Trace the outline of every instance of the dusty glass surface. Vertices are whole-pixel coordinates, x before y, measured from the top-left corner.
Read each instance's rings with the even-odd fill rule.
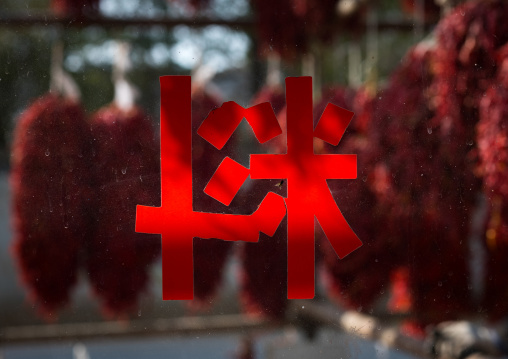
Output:
[[[461,356],[482,340],[490,343],[478,351],[488,355],[503,353],[507,306],[505,273],[506,255],[506,146],[505,125],[507,37],[502,18],[508,9],[501,0],[462,4],[445,1],[438,6],[433,1],[287,0],[271,4],[255,0],[91,0],[85,1],[5,0],[0,7],[0,358],[158,358],[164,356],[183,358],[303,358],[307,357],[392,358],[429,357],[433,343],[439,354]],[[269,100],[283,130],[286,120],[284,77],[312,76],[315,124],[329,101],[356,114],[337,148],[315,139],[315,154],[358,154],[358,175],[356,180],[328,180],[330,191],[349,224],[365,245],[340,261],[316,221],[316,297],[311,300],[286,300],[286,219],[272,238],[261,234],[260,244],[194,239],[195,301],[163,301],[159,235],[134,234],[135,204],[160,205],[160,99],[159,76],[192,75],[193,186],[195,211],[252,214],[268,190],[287,197],[287,183],[283,180],[247,180],[228,208],[202,192],[224,155],[248,167],[250,153],[285,153],[285,140],[275,139],[260,146],[245,120],[221,152],[195,134],[199,125],[211,110],[230,100],[247,107]],[[439,345],[432,332],[440,322],[468,320],[467,327],[452,327],[443,340],[464,339],[457,347]],[[494,326],[498,336],[485,331],[482,326]]]

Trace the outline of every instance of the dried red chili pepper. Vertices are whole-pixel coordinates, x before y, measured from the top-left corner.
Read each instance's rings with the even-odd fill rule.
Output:
[[[54,319],[57,313],[69,300],[70,292],[77,279],[80,251],[80,246],[90,234],[90,228],[86,211],[90,206],[94,194],[90,188],[90,135],[88,126],[84,119],[84,113],[79,104],[71,100],[51,95],[45,95],[37,100],[25,110],[17,122],[13,142],[10,181],[13,197],[13,213],[14,235],[13,251],[21,273],[21,279],[28,288],[31,298],[45,317]]]
[[[147,116],[138,108],[125,111],[111,105],[98,111],[93,117],[91,123],[93,142],[94,177],[93,182],[95,192],[96,206],[91,214],[94,220],[95,233],[86,243],[87,258],[86,265],[92,288],[101,301],[105,313],[112,316],[118,316],[129,313],[136,307],[140,293],[146,290],[149,278],[149,267],[157,258],[160,252],[160,240],[158,236],[138,233],[134,231],[137,204],[160,205],[160,175],[159,154],[151,122]]]

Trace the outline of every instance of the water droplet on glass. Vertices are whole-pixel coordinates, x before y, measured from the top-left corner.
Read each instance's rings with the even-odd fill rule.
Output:
[[[440,287],[442,286],[442,282],[440,280],[438,283],[439,288]]]
[[[138,317],[142,316],[141,315],[141,310],[139,310],[138,313]]]
[[[432,128],[428,127],[427,130],[428,134],[432,134]]]
[[[50,152],[48,148],[45,152],[45,156],[49,156],[50,154]]]
[[[473,144],[473,140],[471,140],[467,142],[468,147],[469,146],[472,146]]]
[[[367,177],[365,176],[363,176],[362,179],[363,182],[366,182],[367,181]]]
[[[302,306],[302,310],[303,309],[306,307]]]
[[[126,166],[125,168],[122,168],[121,172],[123,172],[121,173],[125,175],[127,171],[127,170]]]
[[[64,226],[65,229],[68,229],[69,228],[69,224],[67,223],[65,223]]]

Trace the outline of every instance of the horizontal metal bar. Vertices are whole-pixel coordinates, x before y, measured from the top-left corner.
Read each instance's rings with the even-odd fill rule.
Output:
[[[220,25],[245,29],[252,27],[254,24],[252,20],[248,19],[238,19],[232,20],[205,18],[169,18],[165,17],[155,18],[130,18],[94,17],[80,17],[76,18],[70,17],[56,17],[53,15],[38,15],[30,16],[10,15],[0,14],[0,27],[20,27],[43,26],[52,26],[57,25],[65,27],[83,27],[95,25],[112,28],[120,28],[130,26],[140,26],[144,27],[151,26],[158,26],[173,27],[181,25],[192,27],[203,27],[213,25]]]
[[[238,29],[248,30],[253,28],[256,24],[255,19],[249,18],[229,20],[225,19],[199,18],[169,18],[165,17],[157,18],[116,18],[97,16],[99,17],[80,17],[76,18],[68,17],[56,17],[52,14],[46,15],[35,14],[31,16],[21,15],[14,15],[0,14],[0,27],[21,27],[44,26],[82,27],[96,25],[108,28],[120,28],[130,26],[140,26],[144,27],[155,26],[162,26],[170,28],[181,25],[198,28],[213,25],[220,25]],[[380,20],[377,25],[379,30],[388,30],[413,31],[415,26],[413,21],[405,19],[391,19],[389,20]],[[333,31],[347,31],[352,28],[355,32],[366,31],[366,25],[363,21],[355,23],[351,22],[343,22],[338,20],[334,27]],[[435,21],[429,21],[424,26],[428,29],[435,25]]]
[[[82,340],[93,338],[111,338],[141,336],[168,335],[174,334],[185,335],[205,332],[209,333],[249,331],[255,329],[268,329],[278,327],[274,323],[261,319],[248,317],[244,315],[230,314],[232,315],[199,316],[190,316],[175,318],[168,318],[145,321],[140,320],[85,323],[54,324],[5,327],[0,330],[0,344],[8,344],[28,342],[38,342],[51,340],[56,341]]]

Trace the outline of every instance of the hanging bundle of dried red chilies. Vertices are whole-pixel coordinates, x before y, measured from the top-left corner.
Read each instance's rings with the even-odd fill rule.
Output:
[[[476,193],[468,190],[478,182],[466,160],[467,152],[462,152],[462,157],[451,155],[451,147],[448,142],[443,142],[440,135],[445,131],[446,121],[438,123],[433,118],[434,114],[429,105],[429,86],[434,79],[431,73],[435,52],[421,45],[409,52],[402,67],[394,74],[386,91],[381,91],[371,128],[380,140],[383,148],[382,160],[388,169],[392,190],[396,197],[388,201],[391,237],[399,249],[399,264],[409,268],[409,286],[413,300],[413,311],[419,324],[425,324],[453,318],[471,308],[468,290],[468,245],[469,225]]]
[[[384,246],[386,242],[378,230],[381,223],[385,223],[376,201],[375,191],[370,186],[375,182],[374,159],[373,154],[379,151],[376,141],[367,141],[365,130],[366,122],[371,114],[365,115],[370,110],[372,101],[364,89],[356,91],[345,88],[332,88],[324,91],[322,99],[314,108],[314,119],[316,124],[326,105],[330,102],[355,112],[353,119],[337,148],[326,144],[320,145],[318,150],[322,153],[357,154],[358,168],[358,175],[356,180],[328,180],[331,192],[348,223],[363,243],[362,249],[340,260],[323,233],[319,230],[319,237],[318,244],[323,257],[324,265],[324,276],[325,284],[332,298],[347,307],[359,310],[368,310],[379,296],[386,291],[388,284],[388,275],[390,268],[383,259]]]
[[[483,309],[487,309],[491,318],[500,319],[508,310],[508,288],[506,284],[508,280],[508,275],[505,270],[508,251],[508,127],[508,45],[505,45],[498,53],[497,59],[498,65],[498,73],[480,104],[480,120],[477,127],[477,139],[479,159],[479,170],[484,180],[484,190],[489,204],[485,232],[485,248],[488,254],[485,275],[484,297],[482,303]]]
[[[287,304],[287,220],[283,219],[272,238],[260,232],[259,242],[253,243],[244,243],[240,253],[242,263],[241,282],[241,301],[244,311],[251,315],[266,317],[277,320],[283,318]],[[268,192],[273,192],[283,195],[286,191],[286,185],[279,180],[255,180],[252,185],[245,202],[249,204],[250,212],[254,211]]]
[[[197,134],[197,130],[210,111],[220,106],[220,101],[217,96],[209,93],[201,87],[193,91],[192,98],[193,167],[193,202],[194,210],[206,212],[229,212],[231,209],[204,193],[204,189],[215,171],[225,156],[233,155],[234,138],[230,139],[221,152]],[[197,307],[208,307],[215,296],[222,281],[225,264],[232,247],[232,242],[215,239],[207,239],[195,238],[193,251],[194,255],[194,294],[195,300],[191,305]]]
[[[441,126],[432,123],[433,113],[429,107],[429,95],[427,90],[432,80],[430,69],[433,52],[423,44],[408,52],[401,68],[393,74],[387,87],[371,102],[359,113],[365,129],[363,142],[368,142],[370,146],[362,145],[362,137],[352,137],[339,146],[339,152],[352,151],[358,154],[358,177],[364,180],[332,189],[345,216],[364,242],[361,252],[338,262],[329,250],[325,252],[325,261],[333,284],[331,293],[350,306],[363,308],[370,305],[388,289],[388,280],[392,272],[404,270],[408,275],[396,276],[398,289],[405,288],[411,292],[413,298],[399,289],[391,301],[396,306],[410,304],[420,324],[451,318],[469,308],[468,293],[467,243],[469,216],[474,203],[473,196],[464,193],[462,186],[469,186],[475,179],[461,159],[447,156],[449,149],[438,136]],[[368,223],[361,222],[361,217],[369,217]]]
[[[508,23],[505,18],[508,13],[508,3],[498,0],[493,1],[474,1],[465,3],[459,6],[439,23],[436,29],[436,38],[437,42],[433,62],[433,68],[434,76],[432,88],[434,95],[433,104],[436,108],[435,124],[441,126],[440,133],[446,142],[451,142],[458,152],[463,153],[466,146],[474,141],[474,127],[478,121],[478,109],[481,98],[490,85],[497,71],[496,57],[498,49],[508,41]]]
[[[158,257],[160,250],[160,240],[158,236],[138,233],[134,232],[136,204],[160,205],[160,176],[159,153],[151,122],[139,108],[133,108],[127,111],[117,108],[114,104],[98,111],[92,118],[91,125],[93,138],[94,184],[96,204],[91,215],[96,221],[92,224],[96,229],[95,234],[86,243],[87,260],[86,265],[92,287],[97,296],[101,299],[105,313],[115,316],[127,313],[135,308],[140,293],[146,289],[149,277],[149,265]]]
[[[362,241],[363,245],[360,250],[340,260],[323,233],[319,230],[320,238],[318,244],[323,255],[325,284],[331,297],[347,307],[362,311],[371,309],[374,301],[386,291],[388,287],[391,263],[385,260],[385,252],[393,253],[386,247],[385,237],[379,230],[386,221],[377,203],[375,195],[366,182],[372,182],[373,168],[370,162],[368,153],[373,150],[372,144],[363,137],[358,135],[351,135],[350,137],[342,140],[338,148],[332,153],[347,154],[357,154],[358,168],[358,178],[354,180],[328,180],[331,192],[348,223]]]
[[[508,172],[506,169],[508,165],[508,153],[505,148],[508,148],[508,140],[506,126],[508,111],[507,103],[508,95],[508,45],[505,45],[498,53],[498,73],[494,80],[490,85],[485,95],[481,100],[480,113],[480,120],[477,126],[477,140],[479,159],[479,170],[484,179],[483,183],[487,194],[490,198],[500,196],[504,198],[508,198]]]
[[[273,237],[261,233],[258,243],[244,243],[241,249],[240,258],[242,262],[241,281],[241,301],[244,311],[251,315],[266,317],[277,320],[283,318],[287,304],[287,222],[285,218],[280,224]],[[267,193],[271,191],[283,195],[286,191],[286,184],[280,180],[253,180],[242,202],[247,204],[247,213],[255,211]],[[281,87],[265,85],[253,98],[252,105],[267,102],[271,104],[282,128],[285,129],[285,94]],[[285,147],[285,130],[284,134],[264,144],[263,148],[268,149],[270,153],[281,153]]]
[[[49,318],[54,317],[57,311],[68,302],[71,289],[76,282],[79,262],[80,247],[90,234],[90,227],[86,213],[94,196],[90,186],[90,133],[84,118],[84,113],[79,104],[71,100],[52,95],[45,95],[24,111],[17,123],[13,141],[10,181],[13,196],[14,254],[20,268],[22,282],[28,287],[31,299],[36,303],[42,314]]]
[[[437,45],[434,68],[436,74],[433,84],[434,100],[437,107],[435,122],[442,122],[440,134],[444,142],[442,154],[445,158],[466,158],[457,169],[457,174],[461,169],[466,176],[455,178],[455,192],[460,195],[464,205],[468,207],[481,188],[480,182],[472,177],[474,168],[471,149],[477,139],[480,158],[479,174],[484,175],[484,184],[489,204],[489,217],[486,224],[486,239],[487,265],[484,286],[484,298],[481,304],[483,310],[488,309],[490,318],[496,318],[505,313],[506,307],[493,297],[506,297],[504,270],[500,270],[506,255],[503,220],[506,212],[502,190],[503,186],[498,165],[502,159],[504,151],[497,152],[502,141],[502,114],[504,110],[503,69],[503,59],[506,55],[506,44],[508,40],[508,25],[505,20],[508,13],[508,4],[503,1],[485,1],[483,2],[470,2],[459,6],[439,24],[437,31],[438,47]],[[474,130],[481,117],[477,135]]]

